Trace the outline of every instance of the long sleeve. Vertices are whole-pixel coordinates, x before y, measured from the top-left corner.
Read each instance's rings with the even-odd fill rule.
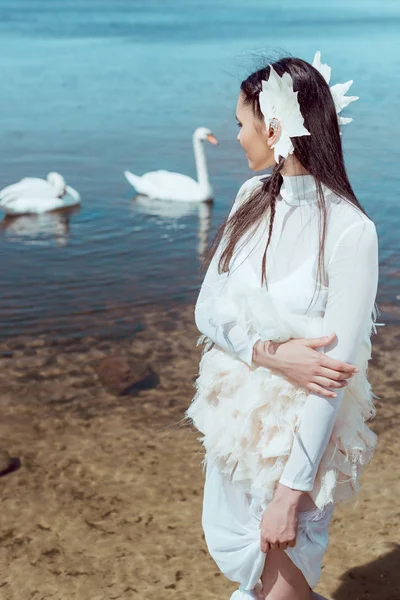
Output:
[[[323,349],[326,355],[345,362],[353,363],[361,339],[369,322],[375,301],[378,283],[378,242],[375,225],[372,221],[363,220],[348,227],[341,235],[335,245],[328,267],[329,286],[327,303],[323,323],[323,335],[335,332],[337,337],[331,344]],[[309,393],[300,416],[300,422],[290,455],[280,479],[281,483],[291,488],[306,491],[312,490],[318,467],[331,435],[344,392],[344,388],[329,388],[338,394],[336,398],[330,398],[314,393]]]
[[[237,357],[252,367],[252,356],[254,344],[261,338],[256,332],[249,332],[239,325],[233,320],[229,320],[222,324],[218,324],[213,320],[208,299],[213,285],[218,277],[216,261],[211,263],[203,282],[195,308],[195,322],[199,331],[213,341],[214,343],[225,351]],[[213,258],[217,258],[215,254]]]
[[[195,322],[199,331],[210,339],[217,345],[225,351],[238,358],[250,366],[252,366],[252,356],[254,344],[261,338],[256,332],[246,330],[240,326],[233,320],[228,320],[222,324],[216,324],[213,318],[212,311],[210,308],[210,299],[213,287],[218,281],[221,276],[218,272],[218,262],[221,255],[221,249],[222,243],[220,243],[209,266],[203,281],[195,307]],[[259,181],[259,177],[254,177],[244,183],[239,190],[232,208],[229,214],[228,218],[230,218],[246,198],[256,182]]]

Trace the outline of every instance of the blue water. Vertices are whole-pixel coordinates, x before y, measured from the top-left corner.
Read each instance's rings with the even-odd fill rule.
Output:
[[[240,184],[252,174],[236,139],[235,108],[240,81],[255,64],[254,54],[278,55],[289,53],[311,61],[317,48],[333,69],[332,83],[355,79],[351,92],[361,98],[348,109],[355,121],[344,130],[344,143],[348,168],[358,198],[377,225],[380,241],[380,302],[395,304],[399,271],[398,232],[400,224],[397,146],[400,135],[400,84],[398,78],[400,63],[400,4],[395,0],[323,3],[319,2],[263,0],[177,0],[173,2],[158,0],[2,0],[0,7],[0,67],[2,90],[0,97],[0,188],[25,176],[43,176],[56,169],[82,194],[82,208],[73,214],[26,217],[0,224],[0,336],[4,339],[18,334],[85,335],[129,335],[144,305],[164,306],[171,302],[192,302],[200,281],[199,265],[203,249],[228,211]],[[195,206],[181,207],[181,214],[168,214],[168,206],[140,207],[133,200],[133,190],[122,176],[126,167],[137,174],[163,168],[195,176],[191,137],[196,126],[210,127],[221,145],[207,148],[209,170],[216,196],[211,215]]]

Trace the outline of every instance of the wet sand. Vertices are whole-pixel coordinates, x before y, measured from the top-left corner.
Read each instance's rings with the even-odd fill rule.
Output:
[[[193,322],[193,307],[182,307],[143,315],[143,329],[133,338],[115,342],[88,339],[57,342],[20,338],[0,345],[0,394],[2,413],[0,428],[0,449],[14,457],[13,470],[1,477],[0,546],[0,600],[102,600],[133,599],[226,600],[237,586],[224,578],[208,555],[200,524],[203,477],[201,468],[202,452],[197,433],[179,423],[194,393],[193,382],[197,374],[200,348],[195,346],[198,334]],[[379,397],[373,428],[381,437],[375,457],[365,472],[358,504],[337,505],[330,529],[331,539],[317,591],[333,600],[400,600],[400,508],[399,448],[400,326],[385,326],[373,338],[373,356],[368,372],[374,391]],[[142,378],[139,385],[132,384],[137,377]]]

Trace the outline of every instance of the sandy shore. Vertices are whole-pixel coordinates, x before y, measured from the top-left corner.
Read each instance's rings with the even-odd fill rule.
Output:
[[[0,346],[0,391],[2,414],[0,426],[0,450],[9,451],[17,468],[1,477],[0,539],[0,600],[115,600],[119,599],[168,600],[224,600],[237,586],[221,576],[206,549],[200,522],[203,478],[200,463],[203,456],[196,432],[181,426],[179,422],[194,393],[193,382],[197,373],[200,349],[195,347],[198,333],[193,323],[192,306],[143,316],[143,330],[130,340],[108,342],[91,339],[59,343],[21,338]],[[380,436],[379,448],[365,475],[358,505],[337,505],[330,530],[331,538],[318,591],[333,600],[400,600],[400,515],[399,440],[400,410],[398,391],[400,387],[400,326],[382,327],[373,338],[374,349],[369,374],[375,392],[380,398],[373,428]],[[131,385],[135,372],[143,379],[141,385]]]

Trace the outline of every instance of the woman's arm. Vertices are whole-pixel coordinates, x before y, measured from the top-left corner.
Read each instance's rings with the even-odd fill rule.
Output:
[[[253,348],[257,341],[261,339],[259,335],[255,332],[249,332],[234,322],[236,321],[228,321],[222,324],[217,324],[213,321],[206,303],[211,283],[205,280],[202,286],[195,309],[195,322],[198,330],[209,338],[218,346],[225,351],[243,361],[250,366],[253,366]],[[211,272],[207,280],[211,279]]]
[[[283,342],[270,341],[266,342],[260,340],[254,344],[253,353],[253,362],[255,367],[262,367],[277,371],[286,379],[298,387],[302,387],[310,393],[322,394],[328,397],[336,397],[335,393],[331,391],[331,387],[343,387],[348,384],[347,380],[360,370],[356,366],[333,358],[319,351],[319,349],[334,343],[337,335],[333,332],[327,335],[316,338],[292,338]]]
[[[337,337],[334,342],[325,347],[325,354],[340,361],[354,362],[356,352],[369,324],[375,301],[378,283],[378,240],[374,223],[368,220],[355,223],[345,230],[337,242],[328,267],[329,281],[328,299],[324,318],[322,335],[335,332]],[[300,424],[287,462],[280,480],[283,485],[296,490],[308,491],[312,490],[320,461],[330,438],[344,392],[344,388],[335,390],[338,397],[330,398],[314,393],[309,394],[302,410]]]
[[[217,285],[221,276],[218,272],[218,264],[222,251],[222,240],[215,253],[204,278],[195,307],[195,322],[199,331],[205,335],[221,348],[230,354],[236,356],[250,366],[252,366],[253,347],[260,337],[256,332],[246,330],[228,317],[226,322],[221,325],[214,322],[212,312],[210,309],[210,302],[213,286]],[[228,216],[228,220],[239,207],[249,196],[252,190],[260,179],[257,175],[246,181],[239,190],[232,208]]]

